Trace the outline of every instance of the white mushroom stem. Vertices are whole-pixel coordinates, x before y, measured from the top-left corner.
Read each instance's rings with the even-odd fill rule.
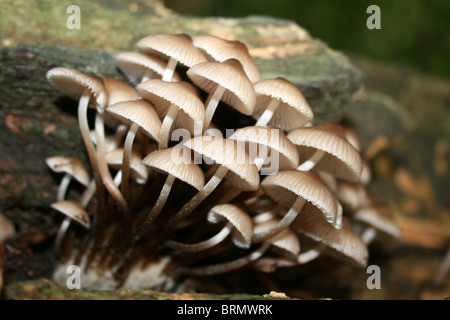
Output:
[[[175,216],[170,219],[168,223],[168,228],[174,225],[178,222],[187,217],[191,212],[197,208],[200,204],[207,196],[213,192],[223,179],[228,171],[228,169],[224,166],[220,165],[216,171],[213,175],[199,192],[195,195],[177,212]]]
[[[167,177],[163,186],[157,200],[149,213],[147,217],[144,225],[147,226],[151,225],[157,218],[165,205],[166,202],[170,193],[172,186],[175,180],[175,176],[169,174]]]
[[[374,239],[376,236],[377,232],[375,228],[371,227],[368,227],[364,229],[364,231],[360,234],[361,238],[366,245],[370,244]]]
[[[66,193],[71,180],[72,180],[72,176],[70,174],[66,173],[61,180],[58,188],[57,195],[56,200],[57,198],[57,202],[63,201],[65,198]]]
[[[179,112],[179,108],[172,104],[164,118],[160,131],[160,138],[159,149],[164,149],[168,147],[171,128],[172,128],[175,121],[177,117]]]
[[[128,188],[129,184],[130,168],[130,162],[131,154],[133,143],[135,139],[136,134],[139,129],[139,124],[133,123],[128,131],[124,144],[123,156],[122,163],[122,170],[121,190],[124,197],[128,199],[129,192]]]
[[[281,100],[279,99],[271,99],[270,103],[269,103],[264,111],[256,123],[255,126],[265,126],[269,123],[273,116],[276,110],[279,106],[281,104]]]
[[[167,64],[163,74],[162,79],[164,81],[172,81],[173,76],[175,72],[175,69],[178,63],[178,62],[176,59],[172,58],[170,58]]]
[[[97,113],[95,120],[95,128],[98,141],[97,142],[97,154],[100,172],[103,183],[110,194],[121,209],[127,215],[129,212],[128,206],[124,197],[121,192],[117,186],[114,182],[108,167],[106,156],[105,136],[104,125],[104,114],[101,109]]]
[[[166,246],[173,249],[184,252],[197,252],[205,250],[217,245],[223,241],[230,234],[233,227],[232,223],[228,222],[219,232],[210,238],[201,242],[196,243],[192,244],[186,244],[171,240],[167,241]]]
[[[78,110],[78,119],[81,133],[92,168],[94,178],[96,187],[97,205],[97,209],[99,213],[103,212],[104,208],[104,190],[101,177],[100,177],[96,151],[94,144],[91,138],[87,116],[88,107],[91,96],[90,90],[85,89],[79,101]]]
[[[306,200],[301,197],[297,197],[297,198],[289,210],[279,222],[274,226],[264,231],[259,232],[254,234],[252,242],[256,243],[265,241],[277,235],[290,225],[300,212],[300,211],[306,202]]]
[[[305,161],[297,167],[297,170],[302,171],[308,171],[312,169],[323,157],[326,153],[325,151],[321,150],[317,150],[309,159]]]
[[[211,122],[216,109],[225,91],[225,88],[219,85],[218,84],[214,91],[210,94],[209,95],[205,103],[205,124],[204,128],[208,128]]]
[[[206,276],[224,273],[241,268],[260,258],[267,250],[271,244],[267,242],[262,244],[259,248],[248,255],[233,261],[201,267],[185,268],[181,268],[179,272],[182,274],[186,274],[200,276]]]

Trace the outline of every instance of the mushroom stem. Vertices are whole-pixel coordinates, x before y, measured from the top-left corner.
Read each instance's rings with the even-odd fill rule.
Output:
[[[205,103],[205,125],[204,127],[206,130],[209,126],[210,122],[211,122],[216,109],[225,91],[225,88],[219,85],[218,84],[214,91],[208,97]]]
[[[370,244],[374,239],[376,236],[377,232],[375,228],[371,227],[367,227],[360,235],[363,241],[366,245]]]
[[[222,242],[230,233],[233,227],[232,223],[228,222],[219,232],[210,238],[201,242],[196,243],[192,244],[186,244],[171,240],[167,241],[166,246],[173,249],[184,252],[197,252],[208,249]]]
[[[114,182],[108,167],[106,156],[105,140],[104,123],[103,119],[104,115],[102,112],[98,112],[95,121],[95,127],[98,141],[97,142],[97,154],[100,172],[101,177],[104,185],[115,201],[120,207],[125,214],[128,214],[129,212],[128,206],[124,197],[121,192],[117,186]]]
[[[227,167],[220,165],[214,174],[199,192],[195,195],[177,212],[175,216],[174,216],[169,220],[168,225],[170,227],[174,225],[178,222],[187,217],[191,212],[197,208],[200,204],[209,194],[213,192],[215,188],[219,185],[228,171]]]
[[[146,69],[142,77],[140,82],[144,82],[150,79],[151,79],[153,73],[152,72],[150,69]]]
[[[164,118],[160,131],[160,138],[159,149],[164,149],[168,147],[170,132],[173,125],[179,112],[179,110],[176,106],[172,104]]]
[[[122,193],[125,198],[128,198],[128,194],[129,192],[128,188],[129,184],[130,166],[130,160],[133,143],[137,132],[139,128],[139,124],[133,123],[128,131],[124,144],[123,156],[122,163],[122,167],[121,189]]]
[[[309,159],[305,161],[297,167],[297,170],[302,171],[308,171],[312,169],[323,157],[326,153],[325,151],[321,150],[317,150]]]
[[[290,225],[293,221],[298,215],[300,211],[306,202],[305,198],[299,197],[297,198],[289,210],[279,222],[274,226],[264,231],[259,232],[254,234],[252,242],[256,243],[263,242],[277,235]]]
[[[178,271],[182,274],[186,274],[198,276],[205,276],[219,274],[231,271],[243,267],[248,264],[260,258],[267,250],[271,244],[267,242],[262,244],[259,248],[248,255],[238,259],[228,262],[201,267],[189,268],[182,268]]]
[[[172,81],[173,76],[178,62],[177,60],[171,57],[168,62],[164,71],[162,78],[163,81]]]
[[[72,177],[70,174],[66,173],[61,180],[58,188],[57,195],[57,202],[63,201],[65,197],[66,191],[67,193],[68,186],[72,178]]]
[[[147,226],[151,225],[157,218],[158,217],[166,202],[170,193],[173,184],[176,179],[175,176],[173,176],[169,174],[166,179],[158,198],[155,203],[148,215],[145,221],[144,225]]]
[[[256,123],[255,126],[266,126],[272,118],[276,110],[281,103],[281,99],[271,99],[270,103],[268,105]]]
[[[104,210],[104,190],[101,177],[100,176],[95,146],[91,139],[88,121],[87,116],[88,107],[91,96],[90,90],[85,89],[79,101],[78,112],[78,119],[81,133],[92,168],[96,188],[97,204],[97,212],[101,214]]]

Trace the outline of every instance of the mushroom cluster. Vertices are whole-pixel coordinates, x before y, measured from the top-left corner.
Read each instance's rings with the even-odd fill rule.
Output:
[[[366,266],[368,258],[367,243],[379,226],[378,220],[369,218],[380,214],[371,201],[358,206],[359,214],[346,215],[347,211],[356,212],[347,198],[346,185],[363,186],[364,163],[360,152],[341,125],[333,123],[313,124],[313,111],[302,93],[293,83],[282,77],[263,79],[245,44],[209,35],[190,36],[185,34],[152,34],[137,42],[138,52],[122,52],[115,57],[118,68],[126,80],[86,74],[72,68],[56,67],[47,72],[47,80],[62,93],[78,102],[78,121],[89,162],[87,169],[80,159],[56,156],[46,160],[51,170],[64,174],[53,208],[66,216],[56,237],[54,249],[58,258],[54,276],[55,281],[65,284],[67,265],[78,265],[82,271],[81,284],[83,288],[108,290],[120,287],[174,290],[186,279],[213,275],[250,267],[267,272],[284,267],[302,265],[322,255],[330,255],[359,267]],[[66,191],[70,183],[80,183],[85,189],[78,199],[70,198]],[[353,227],[356,222],[365,224],[364,234]],[[92,129],[88,120],[89,114],[94,116]]]

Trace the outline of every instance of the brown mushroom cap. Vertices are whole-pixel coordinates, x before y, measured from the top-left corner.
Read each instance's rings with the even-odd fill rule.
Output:
[[[90,182],[90,178],[88,172],[84,166],[83,162],[78,158],[59,156],[54,156],[46,159],[46,164],[54,171],[60,173],[66,173],[74,178],[84,186],[88,186]]]
[[[165,58],[167,60],[168,57],[173,58],[182,64],[188,67],[203,62],[207,61],[206,58],[200,50],[193,45],[192,38],[186,34],[170,34],[160,33],[158,34],[152,34],[141,39],[137,42],[137,46],[141,49],[150,54]]]
[[[283,130],[292,130],[296,128],[301,127],[313,119],[314,116],[310,106],[302,93],[294,84],[282,77],[275,78],[263,79],[255,83],[254,87],[256,95],[256,106],[253,115],[254,118],[259,119],[272,99],[280,100],[279,106],[276,109],[271,119],[267,124],[279,127]]]
[[[253,223],[251,218],[246,211],[239,207],[233,204],[229,204],[225,203],[216,205],[211,209],[207,216],[207,220],[214,223],[217,223],[225,219],[230,222],[233,226],[232,236],[232,240],[235,245],[241,248],[248,248],[250,247],[253,234]]]
[[[352,219],[356,222],[362,224],[367,227],[371,227],[376,229],[377,231],[396,239],[401,239],[401,230],[396,222],[392,213],[389,209],[387,205],[383,204],[375,204],[373,205],[363,207],[358,210],[352,215]]]
[[[288,133],[287,137],[296,145],[300,156],[300,164],[307,160],[314,155],[317,150],[325,152],[321,160],[316,163],[314,167],[320,170],[328,172],[339,178],[357,182],[360,178],[362,167],[362,163],[360,154],[346,139],[343,135],[339,125],[332,123],[325,124],[309,127],[298,128]]]
[[[173,148],[169,148],[155,151],[146,156],[142,161],[143,164],[158,171],[172,176],[190,185],[199,190],[204,186],[205,180],[203,172],[199,166],[195,164],[189,159],[186,156],[182,155]]]
[[[231,59],[221,62],[213,61],[197,64],[189,68],[186,73],[193,83],[209,94],[213,93],[217,86],[222,86],[225,90],[221,99],[223,101],[245,115],[251,115],[255,107],[256,99],[255,93],[253,85],[246,74],[240,62],[235,59]]]
[[[200,35],[192,37],[194,46],[195,46],[201,50],[209,60],[213,60],[221,62],[233,58],[238,60],[242,65],[250,81],[254,83],[261,79],[260,71],[250,54],[245,44],[239,41],[222,39],[222,38],[211,35]]]
[[[280,171],[272,175],[267,176],[262,182],[261,186],[266,193],[277,202],[287,208],[291,207],[298,197],[301,197],[308,202],[303,206],[310,212],[315,212],[324,217],[327,222],[334,222],[338,211],[338,202],[335,196],[323,182],[315,173],[292,170]]]
[[[130,158],[131,177],[135,179],[138,183],[142,184],[146,182],[148,178],[148,171],[146,167],[141,163],[141,156],[134,150],[132,150]],[[117,148],[107,153],[106,158],[108,164],[112,169],[117,170],[122,170],[122,165],[124,149],[122,148]]]
[[[295,145],[287,138],[282,130],[276,127],[271,126],[269,127],[249,126],[237,130],[237,131],[228,138],[241,142],[246,143],[246,149],[252,159],[256,159],[266,147],[267,154],[261,155],[264,157],[269,157],[269,153],[272,161],[277,161],[275,168],[270,168],[271,172],[265,172],[265,174],[272,174],[277,171],[292,170],[298,166],[299,162],[299,156]]]
[[[78,201],[70,200],[66,200],[62,201],[56,202],[50,206],[54,209],[62,213],[81,224],[84,228],[89,229],[90,225],[89,215],[83,207]]]
[[[271,238],[265,241],[275,246],[288,252],[293,255],[298,255],[300,251],[300,243],[298,238],[292,230],[288,228],[286,228],[278,234]],[[261,233],[272,228],[278,224],[279,220],[275,218],[268,220],[258,223],[254,224],[254,233]]]
[[[157,113],[153,105],[149,102],[143,99],[138,99],[136,100],[119,102],[110,106],[106,109],[108,113],[115,117],[129,126],[134,124],[138,125],[147,136],[156,141],[159,141],[159,134],[161,126],[161,122]]]
[[[293,221],[292,228],[311,239],[317,242],[325,244],[327,247],[323,252],[361,268],[367,267],[368,255],[368,248],[359,235],[353,230],[351,225],[347,218],[343,217],[342,224],[342,229],[337,229],[313,215],[306,215],[304,214],[299,216]]]
[[[108,98],[104,87],[102,81],[95,77],[83,73],[73,68],[57,67],[48,71],[46,75],[49,82],[62,93],[72,99],[79,100],[85,90],[86,89],[90,91],[93,98],[90,102],[90,106],[94,108],[98,107],[102,108],[106,107]]]
[[[221,138],[210,136],[199,136],[190,139],[184,143],[184,146],[202,155],[209,164],[212,161],[228,169],[225,178],[234,186],[245,191],[254,191],[258,189],[260,180],[258,170],[246,151],[234,140]]]
[[[116,55],[115,60],[117,64],[119,69],[128,77],[131,82],[136,83],[141,82],[144,76],[150,78],[161,78],[163,74],[167,64],[164,60],[156,56],[141,53],[137,52],[123,52]],[[176,81],[180,81],[180,77],[178,73],[174,73],[174,78]]]
[[[160,118],[163,119],[169,110],[170,106],[174,105],[181,110],[175,123],[177,127],[185,128],[194,135],[198,135],[202,133],[204,121],[205,113],[203,102],[200,99],[194,87],[187,82],[168,82],[158,79],[151,79],[138,85],[137,90],[141,97],[153,103]]]

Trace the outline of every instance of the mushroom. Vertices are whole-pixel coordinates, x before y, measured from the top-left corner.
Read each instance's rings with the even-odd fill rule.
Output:
[[[235,140],[242,144],[254,162],[261,175],[268,175],[276,173],[277,171],[292,170],[298,166],[299,158],[296,148],[280,129],[276,127],[264,127],[250,126],[239,129],[228,138]],[[242,192],[234,187],[231,192],[227,192],[220,200],[224,202],[229,202]],[[269,166],[262,166],[269,161]]]
[[[96,183],[98,212],[102,212],[104,207],[102,175],[101,177],[99,164],[97,160],[97,154],[96,149],[91,139],[90,134],[87,116],[89,106],[93,108],[104,108],[107,103],[107,94],[101,81],[94,77],[82,73],[72,68],[58,67],[52,69],[47,72],[46,76],[49,82],[56,88],[71,99],[78,100],[78,120],[82,137],[85,145],[92,168],[94,177]]]
[[[0,244],[4,242],[8,239],[13,237],[15,234],[15,228],[13,223],[0,212]],[[0,263],[1,265],[1,260]]]
[[[242,65],[248,77],[253,84],[261,79],[261,74],[259,69],[250,54],[245,44],[239,41],[223,39],[219,37],[211,35],[198,35],[193,37],[192,38],[193,44],[202,51],[209,60],[222,62],[233,58],[238,60]]]
[[[307,171],[314,168],[331,173],[336,177],[352,181],[358,181],[361,175],[362,165],[360,153],[346,139],[342,133],[342,128],[338,125],[334,123],[325,123],[325,124],[309,127],[298,128],[288,133],[287,137],[296,145],[300,156],[300,164],[297,170]]]
[[[231,238],[233,242],[237,247],[247,249],[250,247],[253,233],[253,225],[252,220],[248,213],[238,206],[233,204],[218,204],[211,208],[207,216],[207,221],[214,223],[218,223],[225,220],[228,222],[215,235],[207,239],[197,243],[187,244],[182,243],[172,240],[167,241],[166,245],[171,248],[184,252],[196,252],[205,250],[217,245],[222,242],[231,234]]]
[[[306,206],[310,207],[311,214],[318,214],[324,217],[327,222],[332,223],[336,222],[336,217],[338,214],[338,202],[334,195],[316,174],[309,172],[304,172],[293,170],[288,170],[284,171],[280,171],[272,175],[268,176],[262,181],[261,186],[267,195],[280,204],[289,210],[280,221],[277,225],[263,232],[254,234],[253,241],[258,242],[264,241],[276,235],[289,226],[300,213],[302,209]],[[336,225],[337,229],[340,226]]]
[[[129,196],[128,186],[130,159],[134,140],[136,135],[139,131],[145,134],[149,138],[155,141],[159,142],[159,135],[161,128],[161,122],[156,111],[151,103],[143,99],[137,99],[139,100],[119,102],[107,108],[107,112],[128,125],[129,129],[125,138],[122,166],[122,175],[121,190],[125,197]]]
[[[133,179],[139,184],[145,184],[148,180],[148,171],[146,167],[141,163],[142,159],[139,153],[135,150],[131,150],[129,158],[129,164],[127,167],[129,171],[129,176]],[[119,187],[122,181],[122,174],[124,154],[124,148],[117,148],[107,153],[107,160],[108,166],[112,169],[117,171],[116,175],[114,180]]]
[[[142,164],[167,175],[166,179],[159,195],[153,207],[147,215],[144,225],[147,226],[151,225],[153,221],[155,221],[163,208],[167,200],[175,180],[178,179],[200,191],[204,185],[205,181],[204,175],[200,167],[192,162],[191,158],[186,156],[184,152],[181,154],[173,147],[152,152],[142,160]]]
[[[205,113],[203,104],[197,94],[194,87],[187,82],[168,82],[158,79],[151,79],[138,85],[137,88],[140,96],[154,104],[158,113],[159,117],[163,118],[159,136],[159,149],[168,148],[170,132],[176,121],[180,124],[179,126],[183,128],[188,128],[191,134],[195,136],[200,135],[203,131]]]
[[[239,61],[235,59],[229,59],[222,62],[213,61],[197,64],[189,68],[186,73],[193,83],[204,91],[208,93],[208,97],[205,103],[205,129],[207,129],[212,119],[216,109],[220,101],[224,101],[228,105],[234,108],[244,115],[251,115],[255,107],[256,99],[255,92],[252,84]]]
[[[357,210],[352,216],[352,221],[358,224],[363,230],[360,236],[368,246],[373,241],[377,234],[383,234],[395,239],[401,239],[401,232],[392,214],[387,205],[383,204],[373,204],[373,205],[362,207]]]
[[[89,185],[90,181],[89,174],[85,168],[82,161],[78,158],[58,156],[54,156],[46,159],[47,164],[53,172],[64,173],[64,175],[59,185],[56,200],[59,201],[63,201],[69,184],[73,178],[86,187]]]
[[[218,166],[212,176],[200,191],[185,204],[168,223],[169,226],[173,225],[186,217],[207,197],[212,193],[224,178],[225,178],[235,187],[245,191],[254,191],[258,189],[260,180],[257,168],[246,152],[235,140],[227,139],[211,136],[198,136],[186,141],[183,146],[201,155],[209,163],[215,162]]]
[[[163,57],[168,60],[167,64],[162,77],[162,80],[171,82],[177,65],[180,64],[189,67],[199,63],[206,62],[206,58],[200,50],[193,45],[191,36],[184,34],[168,34],[161,33],[149,35],[143,38],[137,42],[137,46],[148,54]]]
[[[373,202],[372,196],[371,196],[366,188],[360,183],[343,180],[338,182],[335,194],[342,205],[345,211],[353,214],[360,208],[370,206]]]
[[[167,63],[162,59],[156,56],[141,53],[137,52],[124,52],[116,55],[115,60],[118,67],[127,77],[131,82],[137,84],[153,78],[160,78],[163,76]],[[179,81],[181,80],[179,75],[175,70],[173,76],[173,81]]]
[[[363,268],[367,266],[368,256],[368,248],[359,235],[353,230],[349,220],[344,216],[342,220],[342,229],[336,229],[329,224],[318,218],[314,215],[308,215],[304,214],[298,216],[292,224],[292,228],[317,243],[316,247],[302,253],[298,257],[297,262],[303,264],[317,258],[321,253],[325,253],[358,267]]]
[[[199,267],[190,267],[180,268],[179,273],[200,276],[214,275],[232,271],[246,266],[254,262],[262,257],[266,253],[269,248],[273,246],[293,254],[298,254],[300,247],[299,241],[293,232],[289,229],[285,229],[276,236],[267,240],[249,254],[243,257],[231,261]],[[257,232],[261,232],[266,229],[271,227],[278,222],[274,220],[269,220],[254,225]]]
[[[301,92],[296,86],[286,79],[282,77],[263,79],[255,83],[254,87],[257,99],[253,117],[257,119],[256,126],[260,126],[273,125],[278,127],[283,130],[292,130],[296,128],[301,127],[313,119],[314,115],[307,101]]]
[[[277,127],[271,126],[267,127],[249,126],[237,130],[229,138],[244,144],[249,155],[253,160],[258,169],[263,175],[268,175],[278,172],[276,171],[293,170],[299,165],[299,156],[295,145],[285,136],[284,132]],[[262,167],[269,157],[272,162],[273,166],[271,166],[264,171]]]

